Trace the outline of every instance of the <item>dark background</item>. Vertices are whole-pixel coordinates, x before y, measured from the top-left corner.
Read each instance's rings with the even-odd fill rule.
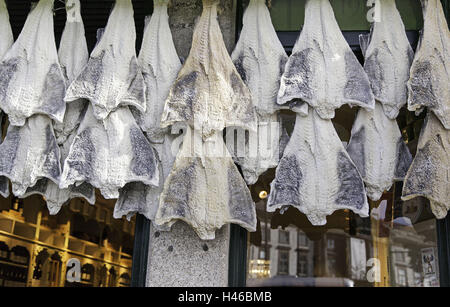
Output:
[[[105,27],[111,10],[115,1],[113,0],[81,0],[81,13],[84,23],[89,51],[92,51],[96,42],[96,35],[97,29]],[[24,0],[6,0],[8,10],[15,41],[22,29],[29,11],[31,7],[31,3],[38,1]],[[137,37],[136,42],[136,49],[139,50],[141,45],[144,27],[145,16],[150,15],[153,9],[153,1],[149,0],[133,0],[134,13]],[[65,5],[63,0],[54,0],[54,17],[55,39],[58,46],[65,25],[66,17]]]

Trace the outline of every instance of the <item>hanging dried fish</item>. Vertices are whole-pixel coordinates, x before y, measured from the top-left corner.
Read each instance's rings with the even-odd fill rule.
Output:
[[[2,59],[5,54],[9,49],[12,45],[14,41],[11,26],[9,20],[9,16],[5,1],[4,0],[0,0],[0,60]]]
[[[59,58],[62,69],[67,84],[70,84],[81,71],[86,64],[89,57],[85,35],[84,26],[80,12],[80,0],[68,0],[66,4],[67,12],[67,17],[66,24],[61,39],[59,52]],[[67,189],[60,189],[59,185],[45,178],[38,181],[36,185],[28,189],[23,197],[28,197],[29,195],[38,194],[44,196],[51,214],[57,214],[64,203],[73,198],[80,197],[84,198],[91,204],[95,204],[95,191],[93,187],[87,183],[84,183],[79,186],[72,186]],[[81,99],[67,105],[63,123],[55,123],[54,127],[56,138],[60,148],[61,154],[61,165],[69,154],[70,146],[75,136],[80,123],[86,112],[88,101]]]
[[[256,131],[256,115],[249,90],[242,81],[227,51],[217,19],[217,0],[203,0],[203,12],[195,28],[191,50],[187,59],[170,91],[165,106],[161,122],[162,127],[167,127],[179,122],[185,122],[201,133],[205,139],[215,135],[216,131],[221,131],[227,126],[236,126]]]
[[[142,45],[138,60],[144,77],[146,88],[146,110],[144,114],[132,109],[134,115],[142,129],[152,143],[162,143],[169,130],[160,127],[161,117],[163,112],[165,100],[168,96],[170,88],[175,81],[178,73],[181,68],[181,63],[176,51],[172,38],[167,11],[167,7],[169,0],[155,0],[153,14],[148,24],[145,29]]]
[[[120,196],[114,208],[114,218],[120,218],[125,215],[129,219],[136,213],[142,214],[150,220],[154,221],[160,200],[160,196],[163,190],[164,183],[169,174],[172,169],[178,149],[176,145],[178,145],[177,138],[175,135],[166,134],[163,143],[152,144],[158,154],[160,183],[158,187],[147,186],[139,182],[128,183],[120,192]]]
[[[414,55],[414,53],[409,43],[401,17],[398,11],[394,0],[380,0],[377,5],[379,6],[379,16],[380,20],[373,23],[371,33],[368,37],[361,37],[362,41],[367,45],[364,68],[369,78],[372,90],[375,96],[376,100],[382,103],[383,109],[387,117],[394,120],[398,115],[399,111],[407,102],[407,88],[406,84],[409,78],[409,73]]]
[[[0,146],[0,176],[4,176],[9,178],[12,184],[12,191],[15,196],[20,197],[24,195],[29,187],[33,187],[41,178],[46,178],[58,185],[61,173],[60,156],[60,150],[57,144],[53,129],[52,121],[46,115],[34,115],[26,121],[25,125],[21,127],[10,125],[4,142]]]
[[[71,84],[68,89],[65,98],[66,103],[82,98],[90,100],[92,104],[95,117],[100,120],[104,119],[114,110],[122,106],[130,105],[135,107],[143,113],[145,110],[145,101],[144,80],[137,61],[135,47],[136,32],[133,15],[133,8],[131,0],[117,0],[114,6],[103,34],[90,56],[89,62],[75,80]]]
[[[408,171],[403,185],[402,200],[408,200],[418,196],[422,196],[428,198],[431,204],[431,209],[437,218],[445,218],[450,207],[450,180],[449,176],[450,172],[450,131],[445,128],[433,112],[429,111],[420,135],[416,155]]]
[[[136,123],[128,107],[122,107],[115,110],[103,121],[98,120],[94,117],[92,104],[88,108],[70,148],[69,154],[65,161],[60,184],[60,188],[67,188],[72,185],[78,186],[86,182],[99,189],[103,196],[107,199],[119,198],[119,189],[129,182],[141,182],[147,185],[158,186],[159,178],[157,160],[150,144]]]
[[[249,88],[252,95],[252,99],[258,115],[258,132],[249,132],[248,138],[239,142],[238,148],[245,150],[245,154],[234,156],[234,161],[240,165],[247,184],[254,184],[260,175],[270,168],[277,167],[279,160],[279,147],[281,128],[276,112],[281,108],[277,104],[277,94],[279,89],[281,76],[288,58],[284,49],[279,40],[271,21],[271,17],[264,0],[251,0],[244,14],[243,25],[239,40],[232,55],[233,62],[243,80]],[[226,142],[230,152],[234,154],[233,142]],[[244,131],[238,128],[238,134],[244,135]]]
[[[450,33],[440,0],[422,0],[424,23],[423,32],[414,59],[411,69],[411,73],[408,85],[409,92],[408,109],[411,111],[421,112],[425,106],[432,111],[442,123],[446,129],[450,129]]]
[[[310,108],[308,117],[297,114],[294,131],[286,148],[284,154],[276,171],[276,176],[271,185],[271,190],[267,205],[267,212],[273,212],[277,209],[286,210],[288,206],[293,206],[306,215],[313,225],[325,225],[327,216],[340,209],[349,209],[363,217],[368,217],[368,204],[363,181],[355,165],[350,158],[338,136],[331,121],[320,118],[316,112]]]
[[[158,154],[160,181],[159,187],[144,186],[144,184],[135,182],[127,184],[121,191],[114,210],[114,217],[119,218],[125,215],[129,218],[136,213],[142,214],[152,221],[155,217],[164,183],[173,165],[177,151],[173,147],[176,137],[170,134],[169,128],[161,128],[160,123],[165,101],[169,93],[170,88],[176,78],[181,66],[172,38],[168,20],[167,8],[169,0],[154,0],[154,12],[145,28],[143,41],[138,60],[142,70],[146,86],[146,113],[140,113],[137,109],[131,108],[137,121]]]
[[[27,118],[35,114],[44,114],[49,116],[57,122],[62,122],[65,111],[64,95],[65,87],[64,78],[59,65],[54,35],[53,22],[53,0],[40,0],[36,7],[30,12],[23,29],[17,40],[3,58],[0,64],[0,107],[8,116],[11,124],[17,126],[23,126]]]
[[[324,119],[334,119],[335,109],[345,104],[362,107],[373,110],[375,101],[367,75],[344,38],[336,20],[329,0],[306,0],[305,24],[287,63],[282,78],[277,102],[281,105],[285,104],[295,99],[300,99],[308,103]]]
[[[190,225],[202,240],[211,240],[215,238],[215,230],[220,229],[224,224],[233,223],[240,225],[250,231],[256,231],[256,214],[254,204],[250,192],[233,161],[223,141],[222,132],[218,132],[203,142],[201,135],[192,131],[188,125],[181,149],[177,156],[172,170],[166,181],[155,220],[156,225],[171,227],[177,220],[181,220]]]
[[[348,146],[347,151],[360,172],[365,183],[368,196],[374,201],[379,200],[384,191],[389,190],[395,180],[402,181],[412,161],[412,157],[410,152],[403,139],[397,123],[394,119],[390,119],[386,116],[380,103],[376,102],[375,111],[368,111],[364,109],[359,110],[352,129],[352,135]]]
[[[182,147],[176,158],[173,168],[165,183],[155,221],[155,225],[171,227],[178,219],[190,224],[201,239],[214,239],[215,231],[227,223],[236,223],[254,232],[256,228],[256,216],[254,204],[249,191],[223,141],[222,130],[227,126],[237,126],[256,131],[256,116],[249,89],[245,85],[235,68],[225,46],[217,19],[217,0],[203,0],[203,10],[194,32],[191,51],[172,88],[166,102],[161,125],[165,127],[181,122],[186,124],[187,128]]]

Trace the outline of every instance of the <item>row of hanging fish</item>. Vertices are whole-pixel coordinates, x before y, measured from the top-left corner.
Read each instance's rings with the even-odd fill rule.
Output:
[[[225,46],[217,19],[217,0],[203,0],[203,12],[195,27],[191,51],[183,66],[175,50],[168,22],[167,0],[154,0],[154,13],[146,23],[142,48],[137,58],[134,50],[135,30],[131,0],[117,0],[105,29],[99,32],[97,45],[89,57],[87,50],[79,0],[67,0],[67,20],[58,55],[54,41],[52,15],[53,0],[41,0],[31,12],[17,41],[13,43],[5,4],[0,0],[0,52],[5,52],[0,67],[0,96],[0,108],[7,114],[11,124],[0,148],[0,194],[8,195],[7,178],[11,181],[14,196],[23,197],[37,193],[45,197],[53,215],[72,197],[83,197],[93,205],[95,201],[94,187],[106,198],[118,198],[114,214],[115,218],[140,212],[152,220],[157,227],[168,230],[178,219],[190,224],[202,239],[213,239],[218,228],[227,223],[236,223],[251,231],[256,230],[256,212],[247,184],[253,184],[266,169],[278,166],[267,204],[268,212],[293,206],[305,214],[314,225],[325,225],[327,216],[339,209],[349,209],[364,217],[368,215],[367,195],[374,201],[397,180],[406,179],[403,194],[405,200],[419,195],[429,197],[437,217],[443,217],[449,208],[448,147],[448,63],[449,35],[439,0],[424,1],[424,31],[415,57],[407,39],[402,21],[393,0],[380,0],[381,22],[374,23],[370,35],[361,39],[361,46],[366,60],[363,68],[346,42],[335,19],[329,0],[310,0],[306,2],[305,24],[289,59],[278,39],[264,0],[251,0],[245,13],[241,36],[230,58]],[[395,121],[399,111],[407,102],[410,111],[428,107],[427,121],[420,137],[418,152],[410,168],[412,158]],[[337,108],[345,104],[360,107],[347,148],[341,142],[331,122]],[[222,139],[223,128],[250,131],[243,141],[248,148],[257,139],[256,156],[238,155]],[[272,122],[279,123],[280,109],[290,109],[297,114],[294,130],[288,142],[285,130],[267,128]],[[242,168],[243,179],[233,160]],[[209,153],[221,152],[220,158]]]

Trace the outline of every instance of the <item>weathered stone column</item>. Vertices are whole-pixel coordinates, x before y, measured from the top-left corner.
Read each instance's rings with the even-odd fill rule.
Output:
[[[230,233],[228,224],[216,232],[216,239],[211,241],[202,241],[189,226],[182,221],[178,221],[172,228],[172,232],[158,232],[152,226],[150,232],[149,253],[147,277],[147,286],[184,286],[188,287],[215,286],[228,286],[228,258]],[[194,25],[202,10],[201,0],[172,0],[169,8],[170,24],[174,40],[179,56],[185,59],[188,55],[190,50]],[[233,51],[235,40],[235,22],[236,0],[221,0],[219,8],[219,21],[225,42],[229,52]]]

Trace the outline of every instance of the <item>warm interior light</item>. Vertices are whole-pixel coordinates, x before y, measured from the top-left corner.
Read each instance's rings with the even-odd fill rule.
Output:
[[[267,198],[268,194],[267,191],[261,191],[259,194],[260,199],[264,199]]]

